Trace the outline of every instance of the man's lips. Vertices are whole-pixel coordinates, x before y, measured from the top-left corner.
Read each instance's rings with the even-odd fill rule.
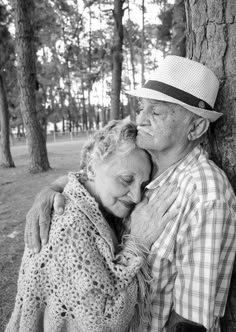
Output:
[[[141,133],[145,133],[149,135],[152,135],[150,131],[150,126],[137,126],[138,134]]]

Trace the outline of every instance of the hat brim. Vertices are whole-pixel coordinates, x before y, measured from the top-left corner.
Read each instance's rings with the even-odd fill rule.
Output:
[[[157,100],[178,104],[182,106],[193,113],[197,114],[201,117],[209,119],[210,122],[213,122],[220,118],[223,114],[212,110],[213,111],[208,111],[208,110],[191,106],[165,94],[158,91],[153,90],[145,88],[140,88],[138,89],[124,92],[127,94],[138,97],[143,98]]]

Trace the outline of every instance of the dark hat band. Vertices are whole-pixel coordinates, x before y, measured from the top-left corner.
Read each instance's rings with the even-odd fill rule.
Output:
[[[189,93],[162,82],[151,80],[149,80],[144,86],[144,88],[147,88],[153,90],[158,91],[171,97],[191,106],[208,110],[213,110],[211,106],[206,102]]]

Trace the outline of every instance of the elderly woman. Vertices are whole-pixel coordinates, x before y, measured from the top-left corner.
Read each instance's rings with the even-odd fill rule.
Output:
[[[157,225],[151,225],[142,235],[137,237],[131,226],[130,235],[124,236],[122,244],[118,246],[118,241],[124,232],[122,220],[128,216],[135,205],[141,200],[142,190],[149,180],[151,171],[151,164],[149,156],[146,152],[135,145],[136,131],[135,125],[114,120],[101,130],[85,145],[81,159],[81,168],[79,172],[69,173],[69,181],[64,190],[66,203],[64,215],[53,215],[50,233],[48,242],[37,255],[33,255],[30,250],[26,248],[20,269],[15,307],[6,329],[7,332],[103,332],[107,331],[120,332],[130,329],[136,332],[142,330],[142,318],[144,313],[148,308],[148,288],[146,284],[149,278],[148,267],[145,260],[151,244],[156,240],[159,232]],[[160,217],[176,197],[168,192],[166,196],[166,205],[161,209],[157,207],[156,212]],[[160,222],[163,228],[168,218],[168,213]]]

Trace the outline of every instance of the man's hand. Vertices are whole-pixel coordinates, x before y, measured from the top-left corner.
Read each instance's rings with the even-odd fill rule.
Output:
[[[48,239],[49,232],[51,220],[51,215],[53,208],[57,214],[61,214],[64,212],[64,208],[65,204],[64,197],[61,193],[67,181],[67,177],[62,177],[59,182],[56,182],[50,187],[41,191],[36,197],[33,205],[27,214],[26,218],[25,235],[25,245],[36,253],[40,251],[42,245],[47,243]]]
[[[158,192],[154,192],[149,199],[146,197],[136,206],[131,215],[130,232],[139,243],[149,248],[158,238],[168,223],[172,218],[176,217],[178,213],[179,207],[174,204],[179,192],[176,185],[168,184],[163,186]]]

